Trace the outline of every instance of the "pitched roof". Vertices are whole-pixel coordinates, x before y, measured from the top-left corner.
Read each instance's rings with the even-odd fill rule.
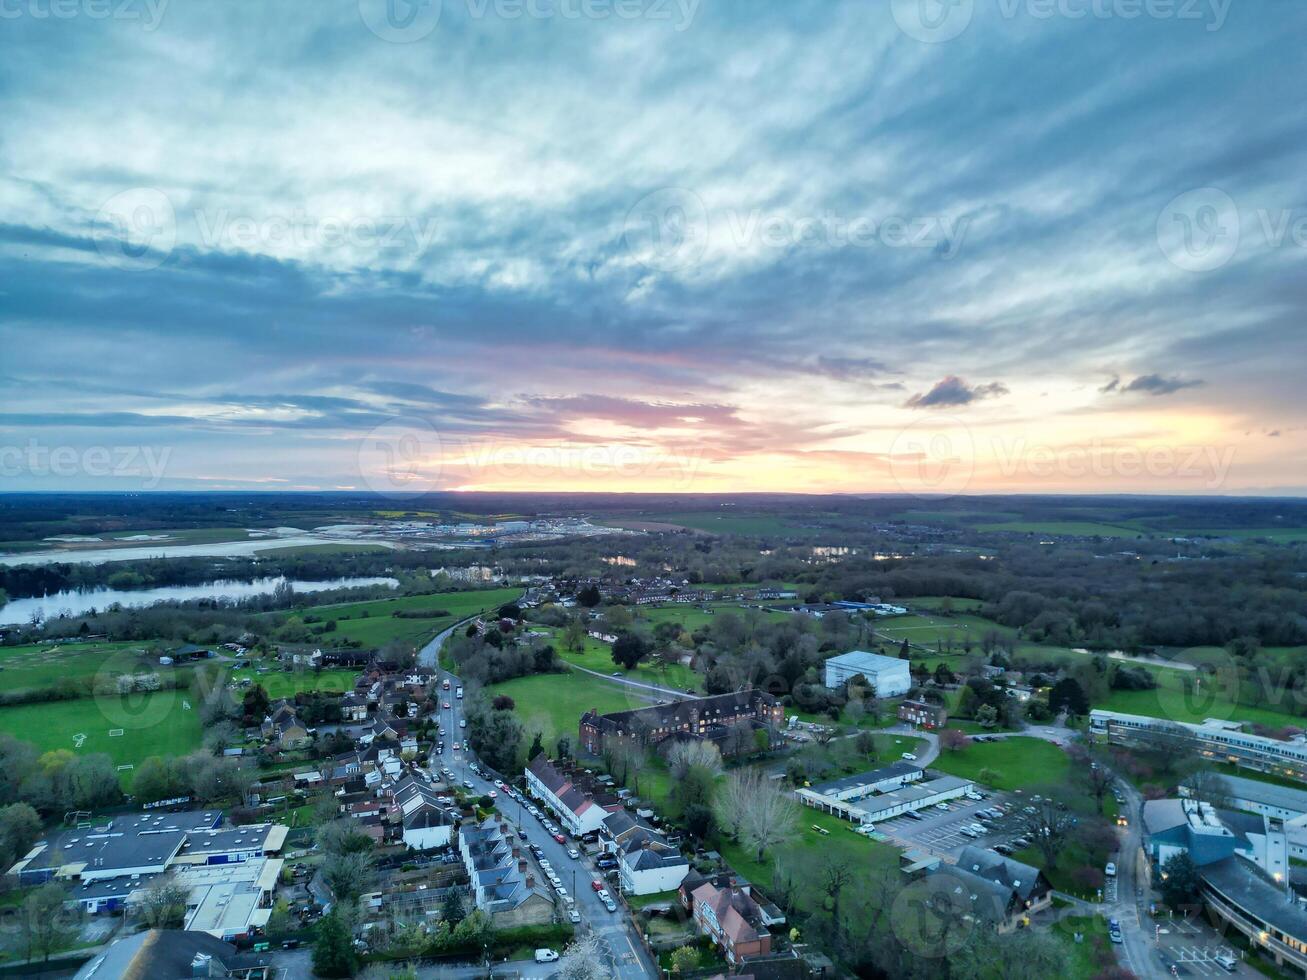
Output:
[[[962,848],[957,861],[956,868],[970,872],[1010,890],[1024,902],[1030,900],[1040,885],[1040,870],[987,849],[969,845]]]
[[[710,881],[698,886],[692,894],[696,905],[703,904],[712,910],[724,933],[730,938],[732,945],[757,940],[768,932],[763,924],[759,907],[745,891],[737,887],[728,886],[720,887]]]

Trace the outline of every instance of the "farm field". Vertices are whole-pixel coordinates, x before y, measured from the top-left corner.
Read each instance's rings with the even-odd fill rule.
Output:
[[[388,551],[393,550],[385,545],[372,543],[360,542],[356,543],[330,543],[294,546],[261,550],[258,555],[262,558],[275,558],[317,555],[341,555]]]
[[[491,611],[521,595],[519,587],[494,589],[420,595],[314,607],[302,611],[301,616],[313,616],[320,622],[335,621],[336,629],[325,635],[319,641],[329,645],[333,638],[351,639],[372,648],[394,641],[416,644],[424,643],[437,633],[460,619],[484,611]],[[448,615],[432,618],[400,618],[393,615],[397,611],[416,611],[420,610],[446,610]]]
[[[136,642],[115,642],[62,644],[51,642],[38,644],[0,647],[0,691],[12,691],[53,686],[63,677],[89,677],[103,670],[113,675],[159,666],[148,662],[143,657],[147,644]]]
[[[7,707],[0,710],[0,731],[36,745],[44,751],[66,749],[77,754],[108,753],[116,765],[136,765],[150,755],[171,756],[184,755],[198,748],[201,742],[201,730],[196,702],[190,692],[179,690],[133,695],[127,698],[94,698]],[[120,774],[125,784],[130,782],[131,770]],[[109,731],[119,729],[124,734],[110,737]],[[78,746],[77,735],[86,735]]]
[[[1001,790],[1036,790],[1040,787],[1061,782],[1070,773],[1070,759],[1059,746],[1034,738],[1017,736],[986,743],[973,742],[965,748],[955,752],[943,750],[931,767],[941,771],[980,782]],[[980,780],[981,769],[990,769],[994,775],[991,781]]]

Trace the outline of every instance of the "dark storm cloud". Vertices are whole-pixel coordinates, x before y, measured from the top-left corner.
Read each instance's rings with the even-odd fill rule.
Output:
[[[906,406],[915,408],[954,407],[967,405],[979,400],[1001,396],[1009,393],[1009,389],[1000,382],[992,382],[973,386],[956,376],[948,376],[938,382],[927,392],[915,394],[906,401]]]
[[[1143,393],[1153,396],[1162,396],[1172,394],[1183,389],[1200,386],[1206,383],[1200,379],[1185,379],[1178,377],[1166,377],[1155,373],[1136,377],[1121,389],[1122,393]]]

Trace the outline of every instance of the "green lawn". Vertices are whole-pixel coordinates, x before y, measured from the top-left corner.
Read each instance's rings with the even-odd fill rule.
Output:
[[[1111,950],[1106,920],[1098,916],[1069,916],[1054,924],[1052,934],[1061,942],[1065,952],[1065,980],[1087,980],[1115,965],[1115,957]],[[1077,944],[1073,938],[1076,933],[1083,934],[1083,941]]]
[[[1060,747],[1035,738],[1015,736],[988,743],[973,743],[958,752],[943,750],[931,767],[958,776],[979,781],[979,774],[982,769],[991,769],[995,775],[987,784],[998,790],[1035,789],[1061,782],[1070,773],[1070,759]]]
[[[201,733],[196,700],[187,690],[133,695],[127,698],[103,697],[0,708],[0,730],[36,745],[42,750],[68,749],[79,755],[106,751],[117,765],[137,764],[150,755],[185,755],[201,745]],[[130,781],[131,771],[121,773],[125,782]],[[111,737],[110,731],[120,729],[123,734]],[[76,735],[85,735],[79,746]]]
[[[588,637],[585,641],[585,649],[579,653],[564,649],[556,631],[552,631],[554,635],[554,645],[561,658],[569,663],[606,674],[621,670],[624,677],[637,681],[682,690],[702,691],[702,677],[689,667],[677,664],[664,667],[656,662],[644,661],[633,670],[627,672],[612,661],[610,644]]]
[[[321,623],[335,621],[336,630],[322,635],[320,642],[328,645],[335,639],[354,640],[368,647],[378,647],[392,641],[422,645],[440,631],[467,616],[483,612],[490,612],[520,596],[523,590],[516,588],[495,589],[401,597],[314,607],[299,611],[300,616],[314,617]],[[445,610],[449,615],[432,618],[400,618],[393,615],[396,611],[429,611]]]
[[[89,677],[101,670],[113,675],[158,667],[157,661],[145,659],[146,644],[130,642],[66,643],[51,642],[39,644],[0,647],[0,691],[51,687],[62,677]]]
[[[227,680],[238,680],[249,679],[264,688],[270,699],[293,698],[297,693],[316,692],[343,694],[353,691],[360,671],[355,669],[328,669],[319,671],[303,670],[287,672],[277,668],[269,672],[261,674],[252,669],[233,671]]]
[[[1152,671],[1158,682],[1158,689],[1143,691],[1112,691],[1107,700],[1094,706],[1109,710],[1185,722],[1199,723],[1210,716],[1276,727],[1290,725],[1303,726],[1303,716],[1272,708],[1234,703],[1223,697],[1211,698],[1186,696],[1182,685],[1192,678],[1177,670],[1156,669]],[[1288,706],[1292,706],[1292,698],[1286,698]]]
[[[515,713],[530,735],[536,731],[541,731],[544,743],[552,755],[554,743],[560,734],[566,734],[571,738],[575,751],[580,717],[588,709],[597,708],[602,714],[644,706],[648,703],[623,693],[620,685],[578,672],[570,671],[563,674],[533,675],[508,681],[488,688],[495,694],[508,694],[516,703]]]

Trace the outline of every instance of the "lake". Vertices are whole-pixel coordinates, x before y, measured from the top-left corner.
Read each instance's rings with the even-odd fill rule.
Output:
[[[13,599],[0,609],[0,625],[10,625],[28,622],[33,612],[39,611],[44,618],[57,616],[66,611],[78,616],[94,609],[102,610],[115,603],[128,607],[141,607],[164,601],[186,601],[217,598],[238,599],[271,594],[286,578],[280,576],[262,578],[246,582],[220,580],[195,586],[169,586],[144,589],[122,590],[106,588],[62,591],[42,597]],[[343,577],[337,579],[321,581],[290,580],[290,585],[297,592],[309,593],[336,589],[379,585],[398,586],[397,579],[385,577]]]

